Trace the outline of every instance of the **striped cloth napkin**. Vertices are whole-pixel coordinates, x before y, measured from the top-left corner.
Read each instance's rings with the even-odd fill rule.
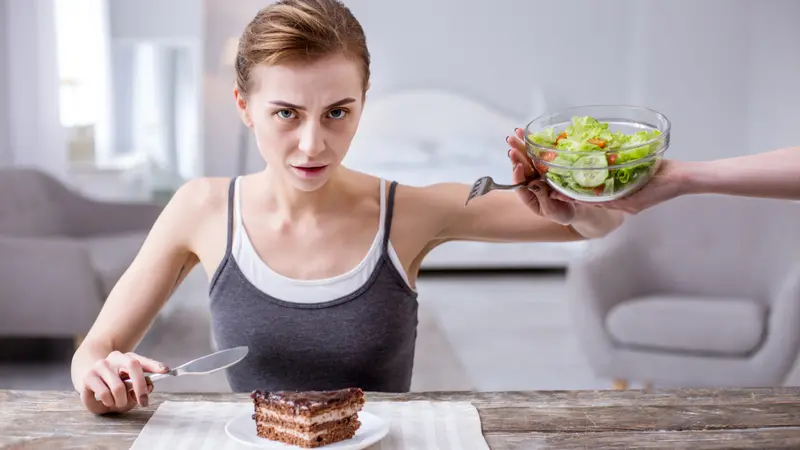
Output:
[[[480,418],[475,407],[470,402],[436,402],[426,401],[392,402],[367,401],[364,410],[390,422],[390,431],[383,439],[367,448],[371,450],[404,450],[409,449],[432,450],[490,450],[481,432]],[[237,442],[227,435],[224,425],[233,417],[252,412],[252,402],[186,402],[164,401],[157,409],[131,447],[132,450],[170,450],[181,449],[204,450],[227,450],[253,447]]]

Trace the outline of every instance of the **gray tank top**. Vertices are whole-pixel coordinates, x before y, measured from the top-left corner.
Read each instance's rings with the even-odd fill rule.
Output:
[[[391,182],[388,197],[381,256],[368,281],[359,289],[346,296],[319,303],[299,303],[273,297],[251,284],[243,274],[232,254],[234,190],[235,177],[229,187],[227,245],[224,258],[212,277],[209,288],[212,334],[220,349],[246,345],[250,351],[243,360],[225,371],[233,392],[250,392],[254,390],[328,390],[352,387],[378,392],[407,392],[410,388],[417,332],[418,316],[417,294],[406,283],[389,258],[388,251],[396,182]]]

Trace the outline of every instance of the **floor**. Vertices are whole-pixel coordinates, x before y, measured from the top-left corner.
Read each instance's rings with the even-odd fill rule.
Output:
[[[476,390],[480,391],[548,389],[606,389],[611,387],[610,380],[595,378],[580,351],[563,300],[563,275],[559,273],[529,273],[480,273],[423,275],[418,284],[420,307],[420,327],[412,390]],[[165,308],[136,351],[173,366],[213,351],[208,324],[204,276],[199,270],[192,273]],[[0,389],[72,389],[69,373],[71,342],[45,345],[4,341],[0,347]],[[158,389],[162,391],[212,392],[230,390],[223,374],[219,373],[198,377],[184,377],[159,381]],[[800,379],[796,369],[790,379]]]

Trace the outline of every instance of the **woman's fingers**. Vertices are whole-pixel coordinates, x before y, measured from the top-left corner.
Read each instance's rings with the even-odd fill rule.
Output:
[[[560,224],[565,225],[571,223],[575,216],[576,212],[574,201],[561,201],[554,193],[545,180],[540,179],[531,184],[530,188],[536,196],[541,208],[541,214]]]
[[[540,210],[537,198],[530,190],[525,187],[520,187],[515,190],[519,198],[530,208],[536,213],[539,214]],[[526,181],[525,172],[521,163],[515,163],[512,173],[512,183],[517,184]]]
[[[149,394],[154,390],[152,381],[144,376],[144,372],[163,373],[170,371],[168,367],[161,362],[132,353],[122,353],[118,351],[114,351],[105,358],[96,362],[83,378],[83,389],[81,393],[81,400],[88,410],[96,414],[102,414],[110,411],[123,412],[133,408],[137,403],[142,406],[147,406],[149,402]],[[128,379],[132,388],[124,382]]]
[[[533,194],[537,199],[540,206],[542,216],[543,215],[547,215],[551,213],[551,200],[548,198],[549,194],[549,190],[546,184],[543,180],[536,180],[528,185],[528,188]]]
[[[149,400],[148,395],[153,389],[152,382],[144,376],[144,372],[157,373],[166,373],[169,369],[166,365],[158,361],[131,352],[124,354],[117,352],[113,352],[108,359],[117,366],[119,370],[125,373],[132,384],[136,402],[142,406],[147,406]]]
[[[108,408],[114,408],[115,406],[113,395],[97,371],[93,369],[86,374],[83,380],[83,391],[81,394],[82,401],[89,411],[96,414],[107,412]]]
[[[145,357],[135,353],[127,353],[127,355],[139,361],[145,371],[155,373],[164,373],[170,370],[167,365],[159,361],[154,360],[150,358]]]
[[[123,380],[127,378],[131,383],[133,387],[133,397],[138,404],[142,406],[147,406],[148,402],[148,390],[141,362],[137,358],[130,356],[133,354],[123,354],[119,352],[113,352],[108,356],[108,361],[115,367]]]
[[[525,166],[525,158],[519,154],[519,153],[512,149],[510,149],[509,152],[509,157],[511,161],[513,166],[520,165],[524,168]],[[522,173],[525,174],[526,170]]]
[[[98,362],[96,366],[97,371],[112,394],[114,402],[113,407],[120,409],[125,408],[128,403],[128,390],[121,378],[119,373],[106,358]]]
[[[511,153],[518,155],[518,160],[522,163],[525,170],[525,175],[529,177],[535,172],[532,161],[531,160],[527,153],[526,146],[522,137],[522,130],[518,128],[512,136],[508,136],[506,140],[511,147]]]
[[[550,198],[559,201],[566,203],[571,203],[576,204],[581,203],[576,200],[561,193],[551,188],[550,191]]]

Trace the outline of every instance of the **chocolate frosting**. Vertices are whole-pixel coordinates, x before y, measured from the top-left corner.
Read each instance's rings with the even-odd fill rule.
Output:
[[[249,397],[257,401],[261,400],[269,404],[281,404],[300,409],[313,409],[333,406],[363,397],[363,391],[359,388],[347,388],[338,390],[324,391],[275,391],[271,392],[258,390],[253,391]]]

